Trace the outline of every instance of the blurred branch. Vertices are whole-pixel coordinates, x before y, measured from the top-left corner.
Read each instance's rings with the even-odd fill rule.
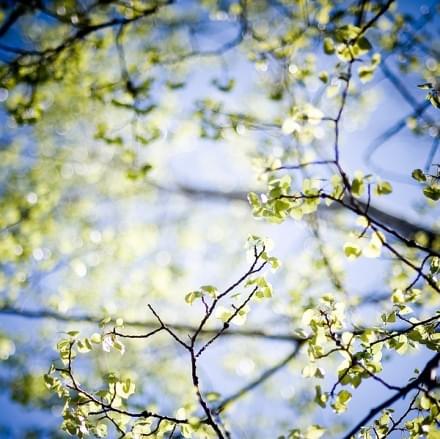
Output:
[[[365,8],[368,2],[368,0],[359,0],[358,9],[358,13],[356,19],[355,25],[359,27],[361,26],[364,18]]]
[[[435,383],[432,378],[432,371],[437,368],[440,360],[440,353],[437,353],[425,366],[421,373],[413,380],[403,387],[392,396],[377,406],[370,410],[370,412],[347,433],[342,439],[349,439],[355,436],[362,426],[364,426],[373,418],[384,409],[389,407],[397,401],[405,396],[413,390],[418,389],[422,386],[425,385],[429,390]]]
[[[13,10],[6,19],[5,19],[0,28],[0,38],[4,36],[21,16],[26,12],[26,6],[22,4],[18,4]]]
[[[416,118],[420,117],[431,105],[429,101],[425,100],[418,104],[415,110],[408,114],[403,117],[392,126],[386,130],[380,135],[373,140],[366,150],[364,156],[366,160],[367,164],[371,164],[372,157],[376,150],[386,142],[401,131],[406,125],[407,119],[411,117]]]
[[[325,244],[325,240],[322,235],[319,220],[316,215],[311,218],[310,225],[312,233],[316,240],[318,249],[327,272],[331,283],[336,290],[341,292],[347,296],[347,292],[344,286],[343,281],[340,276],[333,264],[327,252]]]
[[[84,40],[87,36],[104,29],[116,27],[123,27],[147,17],[151,16],[158,12],[161,8],[172,4],[175,0],[165,0],[164,3],[157,3],[140,11],[131,17],[117,17],[95,24],[91,24],[87,21],[78,23],[74,25],[70,23],[75,30],[71,35],[52,47],[47,48],[43,50],[33,49],[27,49],[20,47],[13,47],[6,44],[0,44],[0,51],[18,55],[10,61],[4,63],[8,64],[10,72],[6,70],[1,80],[3,80],[11,72],[15,72],[21,65],[32,66],[40,66],[46,63],[55,61],[60,54],[77,43]],[[34,6],[33,13],[37,14],[40,9],[37,2]],[[42,12],[47,14],[48,10],[43,7]],[[29,55],[32,58],[24,62]]]
[[[230,40],[224,43],[218,47],[214,49],[204,50],[193,50],[178,56],[167,59],[162,60],[160,64],[175,64],[183,61],[190,58],[218,56],[223,55],[223,54],[240,45],[243,41],[247,33],[249,25],[246,16],[245,0],[241,2],[243,10],[239,18],[239,26],[237,34]]]
[[[408,248],[416,248],[422,251],[431,257],[440,257],[440,253],[434,248],[430,246],[425,246],[420,244],[413,239],[409,239],[399,233],[393,229],[371,217],[368,211],[368,204],[367,209],[363,209],[352,196],[349,202],[321,191],[317,194],[307,195],[302,193],[293,195],[281,195],[274,199],[288,199],[294,201],[320,198],[330,200],[341,205],[348,210],[367,220],[367,228],[371,228],[380,240],[382,246],[386,248],[403,263],[418,273],[419,277],[423,278],[437,293],[440,293],[440,288],[437,284],[436,279],[423,272],[423,268],[426,258],[422,263],[420,267],[414,264],[410,258],[406,256],[385,240],[384,236],[381,235],[380,230],[389,234],[395,238]]]
[[[387,65],[385,61],[379,64],[384,75],[405,100],[412,108],[414,112],[418,112],[419,103],[411,94],[397,75],[395,75],[392,71]],[[426,122],[430,124],[434,124],[435,122],[429,115],[422,113],[420,115]]]
[[[360,38],[367,30],[371,28],[384,13],[389,9],[391,5],[395,0],[388,0],[370,20],[362,27],[360,32],[359,33],[356,38],[356,40]]]
[[[424,167],[426,173],[429,173],[430,168],[433,164],[434,159],[436,154],[437,153],[440,142],[440,137],[438,134],[434,139]]]
[[[431,243],[440,235],[435,231],[423,225],[413,223],[403,218],[394,215],[371,205],[367,206],[367,203],[357,199],[357,203],[364,211],[368,206],[368,213],[375,219],[398,231],[408,239],[412,239],[419,232],[423,232]],[[247,193],[252,191],[219,191],[212,189],[197,188],[185,185],[179,185],[175,188],[165,187],[160,185],[154,184],[154,186],[161,190],[193,198],[197,198],[218,201],[234,201],[247,202]],[[342,209],[341,205],[333,203],[330,207],[319,207],[325,212],[338,212]],[[350,205],[349,199],[345,201]]]
[[[74,315],[67,315],[51,310],[46,309],[32,310],[21,309],[17,307],[7,306],[0,307],[0,314],[30,319],[49,319],[64,322],[81,322],[97,324],[103,319],[101,317],[86,314]],[[273,334],[267,333],[258,329],[249,329],[245,330],[239,329],[230,329],[222,333],[222,337],[239,337],[260,338],[269,340],[294,342],[302,340],[300,337],[292,334]],[[129,327],[134,327],[152,329],[158,328],[157,322],[152,320],[141,321],[135,320],[124,320],[124,326]],[[167,325],[170,329],[182,332],[187,332],[194,333],[198,327],[192,325],[167,323]],[[217,334],[220,330],[204,328],[199,334],[206,337],[210,337]]]
[[[296,357],[299,352],[301,347],[305,340],[300,340],[296,345],[294,349],[284,358],[279,362],[265,371],[258,377],[247,384],[243,387],[224,399],[214,411],[218,413],[226,409],[228,405],[232,403],[241,398],[259,386],[270,378],[276,373],[283,368]]]

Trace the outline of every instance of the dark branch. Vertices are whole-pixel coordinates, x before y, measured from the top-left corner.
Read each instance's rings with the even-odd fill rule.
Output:
[[[370,410],[370,412],[346,434],[343,439],[350,439],[359,431],[362,426],[364,426],[373,418],[384,409],[389,407],[395,403],[395,402],[404,397],[413,390],[418,388],[421,385],[427,385],[428,387],[432,386],[431,372],[437,368],[440,360],[440,353],[437,353],[426,365],[423,370],[416,379],[415,379],[402,388],[392,396],[377,406]]]

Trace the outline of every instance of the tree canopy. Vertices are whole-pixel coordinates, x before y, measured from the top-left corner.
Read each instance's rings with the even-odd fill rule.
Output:
[[[440,438],[439,364],[440,360],[440,245],[438,207],[440,196],[439,130],[440,84],[438,4],[398,0],[1,0],[0,5],[1,204],[0,229],[0,376],[4,409],[0,417],[0,437],[13,438],[107,437],[112,438],[278,438],[282,439],[357,438]]]

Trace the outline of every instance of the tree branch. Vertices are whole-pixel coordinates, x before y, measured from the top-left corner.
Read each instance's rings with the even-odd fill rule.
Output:
[[[217,407],[214,411],[218,413],[226,409],[229,404],[231,404],[253,390],[264,382],[270,378],[276,373],[287,365],[291,361],[295,358],[304,342],[304,340],[298,342],[293,350],[284,358],[279,362],[270,368],[263,372],[260,376],[255,379],[251,381],[243,387],[224,399]]]
[[[179,184],[176,188],[166,187],[156,184],[152,184],[158,189],[163,191],[185,196],[191,198],[212,200],[213,201],[234,201],[247,202],[247,194],[250,192],[262,192],[260,191],[232,191],[228,192],[222,191],[218,191],[213,189],[199,188]],[[403,234],[406,238],[411,239],[419,232],[425,233],[431,243],[440,236],[438,233],[427,227],[422,225],[413,223],[399,216],[394,215],[370,204],[368,211],[371,216],[381,222],[382,222]],[[337,204],[333,204],[330,206],[320,206],[320,210],[324,212],[336,212],[341,210],[341,206]],[[356,201],[361,208],[366,208],[368,204],[360,200]]]
[[[46,309],[30,310],[9,306],[4,306],[0,308],[0,314],[30,319],[49,319],[64,322],[81,322],[97,324],[102,320],[102,317],[85,314],[77,315],[68,315]],[[302,340],[301,338],[292,334],[271,334],[258,329],[231,329],[222,333],[222,337],[235,337],[258,338],[276,341],[296,342]],[[151,329],[159,329],[156,321],[124,320],[124,326],[129,327],[135,327]],[[186,324],[171,324],[167,323],[168,328],[181,332],[194,333],[198,327]],[[212,337],[218,333],[218,329],[208,329],[206,328],[200,331],[200,336],[207,337]],[[146,338],[141,333],[138,337],[137,335],[130,336],[130,338]]]
[[[425,367],[418,377],[402,388],[392,396],[377,406],[370,410],[370,412],[347,433],[343,439],[350,439],[359,431],[362,426],[364,426],[373,418],[384,409],[390,406],[413,390],[418,388],[421,385],[426,384],[431,385],[431,374],[432,370],[436,369],[440,360],[440,353],[437,353],[426,365]]]

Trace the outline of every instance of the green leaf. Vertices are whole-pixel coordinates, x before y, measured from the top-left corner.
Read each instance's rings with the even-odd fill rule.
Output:
[[[138,168],[131,168],[126,171],[126,175],[128,179],[133,180],[137,180],[144,177],[153,169],[152,165],[148,164],[146,164]]]
[[[424,410],[428,410],[430,409],[432,404],[431,399],[430,399],[423,394],[422,395],[419,401],[420,407]]]
[[[188,419],[188,423],[192,428],[197,429],[201,423],[201,422],[200,418],[193,416]]]
[[[381,316],[382,321],[385,323],[395,323],[396,321],[396,312],[392,311],[394,312],[387,313],[383,313]]]
[[[109,316],[104,318],[99,322],[99,325],[101,328],[105,326],[110,323],[112,319]]]
[[[142,437],[142,435],[146,435],[150,433],[151,433],[151,425],[152,421],[150,420],[137,420],[133,426],[132,432],[136,435]],[[136,436],[132,439],[134,439],[138,436]]]
[[[91,351],[92,350],[92,346],[90,340],[86,338],[82,340],[79,340],[76,344],[77,349],[79,353],[86,353]]]
[[[376,193],[379,195],[386,195],[391,193],[392,191],[392,187],[390,183],[386,181],[382,181],[384,182],[378,182],[376,186]]]
[[[219,400],[221,396],[218,392],[210,392],[206,393],[206,398],[208,402],[214,402]]]
[[[335,49],[334,42],[331,38],[327,37],[328,38],[324,38],[323,45],[324,54],[331,55],[335,53]]]
[[[418,88],[422,89],[426,89],[428,90],[433,88],[433,87],[432,83],[425,83],[417,85]]]
[[[336,37],[338,41],[343,42],[347,42],[356,38],[359,34],[361,30],[358,26],[353,26],[355,25],[347,24],[349,25],[344,25],[336,29]]]
[[[271,298],[273,293],[272,286],[266,279],[265,277],[259,277],[254,280],[254,282],[258,287],[258,289],[255,294],[257,298],[263,299],[264,298]]]
[[[326,430],[318,425],[313,425],[309,427],[308,427],[305,433],[305,439],[317,439],[321,438],[324,434]]]
[[[434,257],[433,257],[430,264],[430,274],[433,275],[434,275],[440,272],[440,257],[436,257],[438,256]]]
[[[51,389],[56,379],[57,378],[55,378],[49,374],[45,374],[44,377],[44,381],[46,385],[49,389]]]
[[[360,248],[360,247],[353,243],[348,243],[344,245],[344,253],[348,259],[355,259],[359,257],[360,256],[362,252]]]
[[[370,66],[360,66],[358,70],[358,76],[362,83],[364,83],[368,82],[372,80],[374,76],[374,73],[375,69]]]
[[[317,385],[316,387],[315,385],[315,397],[314,401],[320,406],[323,408],[325,408],[328,400],[328,394],[326,393],[322,393],[321,386]]]
[[[357,41],[357,46],[363,51],[361,52],[366,52],[370,50],[372,47],[368,39],[364,37],[360,37]]]
[[[215,312],[215,317],[224,322],[227,322],[232,315],[233,313],[228,309],[222,306],[218,306]]]
[[[167,87],[173,90],[176,90],[185,87],[186,83],[182,81],[177,81],[175,82],[171,81],[167,81],[166,84]]]
[[[329,80],[329,74],[325,71],[323,71],[319,73],[318,78],[325,84],[327,84]]]
[[[113,343],[113,347],[120,352],[121,355],[123,355],[125,351],[125,347],[120,341],[116,340]]]
[[[439,95],[437,91],[432,91],[427,95],[426,99],[430,101],[433,106],[438,109],[440,109],[440,99]]]
[[[197,299],[201,298],[203,295],[201,291],[193,291],[185,295],[185,300],[188,304],[192,305],[193,302]]]
[[[102,423],[98,423],[95,428],[95,435],[99,438],[103,438],[107,436],[107,425],[101,422]]]
[[[130,396],[135,393],[135,384],[130,380],[132,379],[128,378],[122,382],[117,382],[116,385],[116,391],[118,395],[122,398],[126,399]]]
[[[307,326],[316,318],[317,314],[317,310],[313,308],[312,308],[304,311],[302,317],[302,324]]]
[[[425,196],[426,197],[434,201],[438,201],[440,198],[440,187],[436,186],[428,186],[423,189],[423,193]]]
[[[228,92],[232,90],[235,84],[235,80],[234,79],[230,79],[225,83],[223,83],[216,79],[215,78],[212,82],[213,85],[216,86],[217,89],[223,92]]]
[[[250,192],[247,197],[250,204],[254,209],[258,209],[262,206],[261,205],[260,199],[256,193],[252,192]]]
[[[365,257],[372,258],[376,258],[380,256],[381,254],[383,244],[382,241],[385,241],[385,236],[380,232],[373,232],[371,236],[371,238],[368,244],[363,250],[362,252]]]
[[[425,182],[426,180],[426,176],[422,170],[420,169],[417,169],[413,170],[411,175],[414,180],[421,182]]]
[[[345,411],[346,411],[348,403],[352,397],[351,393],[343,388],[338,394],[335,401],[332,405],[332,406],[336,413],[341,413]]]
[[[102,338],[101,334],[97,333],[94,333],[90,338],[90,340],[92,343],[99,344],[102,342]]]
[[[302,375],[307,378],[308,377],[312,377],[314,376],[317,369],[317,367],[313,364],[307,364],[302,370]]]
[[[211,285],[204,285],[200,287],[200,289],[202,293],[206,293],[210,296],[215,299],[217,296],[218,291],[216,287]]]
[[[351,189],[352,194],[357,197],[359,197],[363,194],[364,190],[364,185],[363,178],[355,177],[352,182]]]
[[[277,270],[281,265],[281,263],[278,258],[274,257],[269,257],[267,260],[267,261],[271,266],[273,270]]]

